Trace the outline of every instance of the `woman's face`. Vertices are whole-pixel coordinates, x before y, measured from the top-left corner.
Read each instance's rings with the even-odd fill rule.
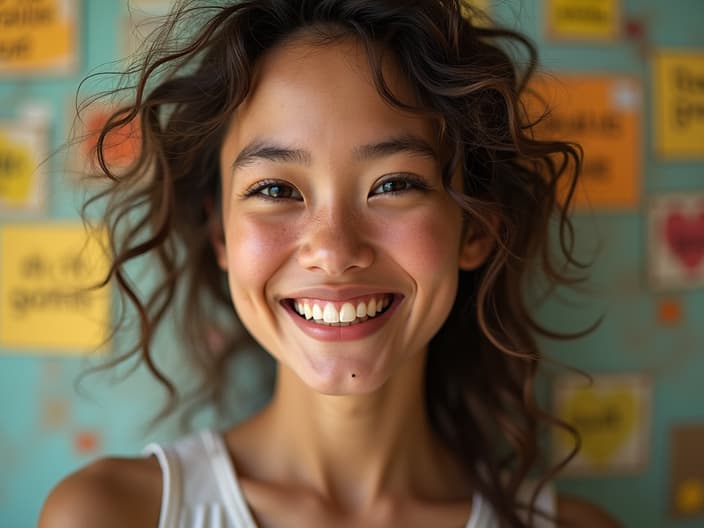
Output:
[[[460,209],[443,188],[435,127],[429,120],[402,113],[385,103],[374,88],[363,50],[351,41],[315,47],[300,40],[272,50],[259,61],[251,93],[233,117],[221,151],[224,243],[215,242],[220,264],[228,273],[232,299],[240,319],[261,345],[315,390],[329,394],[369,393],[380,387],[415,355],[424,354],[429,341],[445,321],[456,295],[458,267],[471,265],[461,242],[462,218]],[[412,103],[411,91],[391,63],[384,66],[392,90],[402,99]]]

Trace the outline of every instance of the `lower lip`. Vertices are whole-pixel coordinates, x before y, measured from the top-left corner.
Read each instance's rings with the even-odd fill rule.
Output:
[[[309,336],[320,341],[348,341],[361,339],[374,333],[383,326],[400,303],[402,296],[394,295],[391,304],[383,314],[353,325],[347,326],[331,326],[315,323],[299,316],[288,302],[281,303],[301,330]]]

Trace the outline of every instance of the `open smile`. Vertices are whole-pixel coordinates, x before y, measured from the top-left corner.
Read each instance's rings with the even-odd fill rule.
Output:
[[[304,298],[300,299],[288,299],[293,308],[300,316],[317,324],[336,326],[344,326],[355,325],[382,314],[390,305],[393,299],[393,294],[382,294],[380,295],[368,296],[344,302],[328,301]]]
[[[383,293],[341,301],[305,298],[287,299],[282,300],[281,304],[291,316],[298,327],[311,337],[324,341],[339,341],[359,339],[372,334],[384,325],[403,298],[401,294]]]

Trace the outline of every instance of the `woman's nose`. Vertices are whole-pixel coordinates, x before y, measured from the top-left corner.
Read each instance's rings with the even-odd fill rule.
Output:
[[[298,256],[300,264],[307,269],[322,271],[331,276],[339,276],[350,271],[363,269],[369,267],[374,262],[374,251],[367,236],[363,221],[346,209],[328,209],[317,214],[309,220],[302,237]]]

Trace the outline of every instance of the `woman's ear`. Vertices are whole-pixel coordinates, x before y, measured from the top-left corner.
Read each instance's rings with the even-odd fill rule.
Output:
[[[211,197],[207,197],[204,201],[204,206],[208,220],[208,230],[209,238],[215,254],[218,265],[223,271],[227,271],[226,247],[222,219],[221,207],[216,207]]]
[[[465,232],[459,257],[459,268],[464,271],[471,271],[481,266],[489,256],[495,247],[495,241],[498,230],[499,222],[497,216],[492,216],[487,220],[488,225],[485,227],[475,223],[470,219],[467,220],[468,224],[465,229]]]

